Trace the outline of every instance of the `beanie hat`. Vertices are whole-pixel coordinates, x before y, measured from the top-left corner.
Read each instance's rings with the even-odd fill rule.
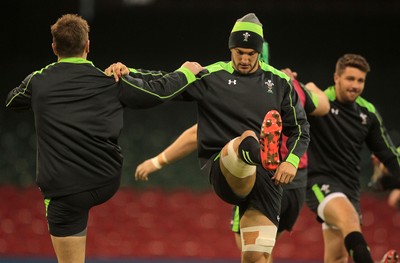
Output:
[[[229,39],[229,49],[237,47],[246,48],[250,48],[255,50],[260,53],[262,52],[263,44],[263,32],[262,25],[254,13],[250,13],[237,20],[231,32]]]

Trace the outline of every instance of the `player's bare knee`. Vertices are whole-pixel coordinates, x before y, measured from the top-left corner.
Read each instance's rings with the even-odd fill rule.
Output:
[[[265,252],[257,252],[251,251],[247,251],[242,253],[243,262],[268,262],[267,260],[267,256]],[[264,260],[260,260],[263,259],[264,257]]]

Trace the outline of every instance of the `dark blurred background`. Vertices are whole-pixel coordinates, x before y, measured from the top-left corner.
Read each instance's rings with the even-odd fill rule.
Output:
[[[363,97],[374,103],[384,119],[384,123],[395,141],[399,142],[399,90],[397,76],[400,72],[400,54],[398,41],[400,24],[400,1],[313,0],[201,0],[48,0],[32,1],[2,1],[1,29],[2,71],[3,77],[0,92],[0,100],[4,102],[8,92],[17,85],[31,72],[40,69],[56,60],[52,52],[50,26],[64,13],[78,13],[88,20],[91,27],[91,51],[88,58],[98,67],[104,69],[113,62],[119,61],[136,68],[175,70],[186,60],[197,61],[204,65],[218,61],[231,59],[227,44],[230,32],[236,20],[249,12],[255,12],[263,24],[265,38],[270,44],[271,64],[277,68],[289,67],[298,72],[301,82],[313,81],[322,88],[332,84],[334,68],[337,58],[346,53],[358,53],[366,57],[372,69],[367,78],[367,83]],[[196,122],[196,109],[194,104],[181,102],[166,104],[155,109],[135,111],[126,110],[125,127],[120,141],[125,155],[123,185],[138,188],[151,187],[209,189],[208,181],[200,174],[196,154],[162,170],[152,176],[149,182],[135,182],[132,177],[136,166],[144,160],[155,155],[174,140],[184,130]],[[33,185],[35,176],[36,146],[32,112],[17,113],[6,110],[3,105],[0,115],[0,184]],[[368,151],[364,149],[362,167],[365,178],[369,177],[371,169]]]
[[[363,97],[375,104],[395,142],[400,142],[399,103],[400,93],[396,77],[400,74],[398,34],[400,26],[400,0],[374,0],[171,0],[14,0],[1,2],[0,36],[2,84],[0,90],[0,101],[4,102],[8,92],[19,84],[30,73],[56,61],[51,49],[50,26],[64,13],[78,13],[90,22],[91,51],[88,58],[98,67],[104,69],[113,62],[120,61],[132,67],[173,71],[186,60],[197,61],[204,65],[231,58],[227,45],[229,35],[235,21],[247,13],[254,11],[264,25],[264,35],[270,46],[271,64],[277,68],[289,67],[298,72],[301,82],[313,81],[323,89],[332,84],[336,60],[345,53],[358,53],[366,57],[371,67]],[[165,104],[157,108],[137,111],[126,110],[125,125],[120,141],[125,157],[121,190],[108,202],[92,210],[89,221],[90,235],[87,246],[87,258],[114,259],[100,262],[123,262],[124,257],[133,262],[143,257],[157,260],[148,262],[197,262],[188,259],[233,259],[228,262],[237,262],[239,257],[229,226],[231,207],[219,199],[210,189],[207,179],[200,173],[196,153],[152,175],[149,182],[134,182],[133,177],[136,166],[144,160],[157,154],[178,137],[181,132],[196,122],[196,109],[194,104],[177,102]],[[35,179],[36,142],[32,112],[18,113],[6,110],[3,103],[0,112],[0,262],[55,262],[55,257],[47,231],[42,198],[34,183]],[[398,248],[398,235],[400,228],[400,213],[386,204],[386,194],[365,193],[362,197],[363,219],[363,231],[372,249],[374,258],[378,259],[390,248]],[[274,252],[278,262],[321,262],[323,255],[321,228],[308,209],[303,209],[292,233],[281,238]],[[363,187],[367,184],[372,171],[369,152],[364,148],[362,161]],[[172,258],[184,261],[166,260]]]

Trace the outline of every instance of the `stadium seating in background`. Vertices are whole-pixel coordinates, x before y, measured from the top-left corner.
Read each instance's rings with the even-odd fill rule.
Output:
[[[233,234],[230,230],[231,206],[223,202],[212,192],[196,192],[189,190],[178,190],[168,191],[159,189],[137,190],[122,187],[113,198],[106,203],[92,209],[89,220],[87,255],[92,258],[118,258],[219,259],[237,259],[240,255],[234,243]],[[43,200],[37,188],[22,188],[4,185],[0,187],[0,258],[13,256],[24,257],[55,257],[47,230],[47,226],[45,221]],[[374,258],[379,258],[390,248],[399,249],[398,236],[400,232],[400,213],[387,206],[385,196],[378,196],[371,194],[363,194],[362,201],[364,232],[372,250]],[[323,246],[321,234],[321,228],[308,208],[304,207],[296,225],[291,233],[285,233],[279,241],[274,252],[276,259],[320,260],[323,256]]]

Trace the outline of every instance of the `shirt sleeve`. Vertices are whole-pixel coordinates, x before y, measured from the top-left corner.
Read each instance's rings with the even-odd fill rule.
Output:
[[[397,176],[400,180],[400,154],[397,150],[395,146],[387,132],[379,113],[376,110],[372,115],[371,119],[372,123],[369,134],[366,139],[366,143],[368,147],[378,158],[386,167],[392,175]]]
[[[181,93],[190,86],[188,85],[195,81],[195,76],[191,71],[182,67],[175,71],[153,79],[148,81],[142,78],[135,78],[130,75],[122,78],[120,82],[120,100],[127,107],[136,109],[153,107],[170,100]]]
[[[27,110],[31,108],[31,94],[32,94],[30,82],[35,73],[32,73],[26,77],[19,86],[13,89],[8,93],[6,101],[6,106],[7,108],[19,111],[20,110]]]
[[[305,98],[304,103],[304,109],[307,115],[313,112],[317,108],[318,104],[318,97],[313,93],[306,88],[304,84],[296,80],[292,82],[295,86],[298,85],[299,87],[300,88],[295,90],[301,90],[301,91],[304,95]]]
[[[309,128],[309,124],[306,117],[305,111],[303,107],[300,102],[298,94],[290,84],[288,81],[288,91],[282,102],[282,111],[283,131],[284,135],[288,137],[286,145],[288,149],[288,154],[285,161],[290,163],[297,167],[302,156],[306,151],[308,147],[310,141]]]
[[[150,81],[158,79],[162,77],[167,74],[168,74],[168,72],[160,70],[153,70],[141,69],[129,68],[130,73],[129,74],[131,77],[138,78],[142,79],[146,81]]]

